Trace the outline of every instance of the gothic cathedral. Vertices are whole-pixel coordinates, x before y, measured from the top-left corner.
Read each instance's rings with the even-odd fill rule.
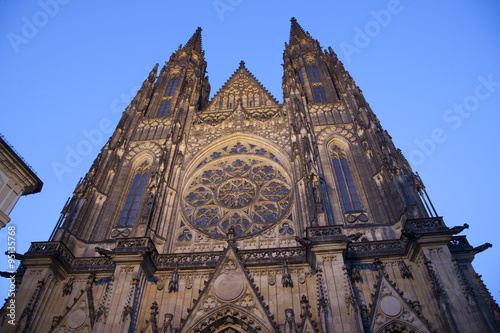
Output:
[[[435,212],[422,183],[398,149],[331,48],[325,50],[292,17],[290,37],[283,54],[283,103],[279,103],[242,63],[211,100],[200,27],[183,47],[178,48],[158,73],[158,64],[150,73],[85,177],[79,182],[48,242],[34,242],[25,255],[17,255],[22,261],[16,277],[16,325],[8,324],[9,298],[2,309],[1,332],[211,332],[294,333],[309,332],[500,332],[500,310],[471,265],[474,255],[492,245],[470,246],[465,236],[457,236],[467,225],[449,228]]]

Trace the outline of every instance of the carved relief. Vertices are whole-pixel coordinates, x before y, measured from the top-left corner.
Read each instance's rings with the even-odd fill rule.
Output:
[[[125,160],[130,160],[139,153],[144,150],[148,150],[152,152],[158,159],[161,155],[162,151],[161,143],[162,144],[164,140],[159,140],[161,141],[155,140],[149,140],[147,141],[135,141],[130,143],[129,149],[127,155],[125,156]]]

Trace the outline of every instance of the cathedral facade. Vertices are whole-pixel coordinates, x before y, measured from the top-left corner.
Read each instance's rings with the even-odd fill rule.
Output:
[[[325,50],[292,18],[290,37],[283,54],[283,103],[279,103],[242,63],[211,100],[200,29],[176,51],[159,71],[157,64],[124,112],[118,126],[65,207],[49,241],[32,243],[17,271],[15,295],[2,308],[1,332],[289,332],[500,332],[500,310],[471,265],[474,255],[492,245],[470,246],[465,236],[457,236],[467,225],[449,228],[437,215],[421,181],[381,125],[362,94],[331,48]],[[11,323],[9,305],[13,299],[17,308]]]

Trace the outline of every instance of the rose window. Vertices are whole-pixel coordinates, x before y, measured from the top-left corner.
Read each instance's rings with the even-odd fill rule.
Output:
[[[248,180],[244,179],[233,178],[228,180],[218,188],[218,194],[217,198],[220,203],[227,207],[232,208],[237,208],[246,206],[255,199],[256,191],[256,185],[252,182]]]
[[[183,208],[185,216],[191,225],[204,233],[218,237],[226,237],[228,230],[232,227],[237,236],[246,236],[257,233],[281,221],[290,210],[291,194],[290,180],[282,167],[275,162],[263,157],[237,155],[226,161],[214,160],[203,165],[189,180],[183,194]]]

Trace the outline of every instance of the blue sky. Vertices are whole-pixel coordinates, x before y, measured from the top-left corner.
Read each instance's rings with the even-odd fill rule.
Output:
[[[155,64],[163,64],[180,44],[184,44],[199,26],[203,28],[203,42],[213,96],[244,59],[247,67],[278,100],[282,101],[282,56],[292,16],[325,47],[331,46],[359,86],[384,127],[421,177],[438,212],[449,226],[469,224],[471,228],[463,232],[474,247],[490,241],[494,247],[478,255],[473,263],[496,299],[500,297],[499,265],[495,264],[500,255],[500,227],[495,217],[500,182],[497,170],[500,159],[497,151],[500,96],[500,4],[496,1],[332,1],[260,1],[238,0],[154,1],[84,1],[58,0],[26,1],[2,0],[0,4],[0,131],[35,170],[45,184],[41,193],[21,198],[11,214],[12,221],[17,227],[18,252],[25,253],[31,241],[47,240],[67,199],[71,194],[79,178],[83,177],[116,125],[122,112]],[[6,229],[0,230],[0,253],[6,248]],[[6,270],[6,260],[0,260],[0,270]],[[65,164],[64,173],[54,168]],[[6,284],[0,284],[0,293],[4,292]]]

